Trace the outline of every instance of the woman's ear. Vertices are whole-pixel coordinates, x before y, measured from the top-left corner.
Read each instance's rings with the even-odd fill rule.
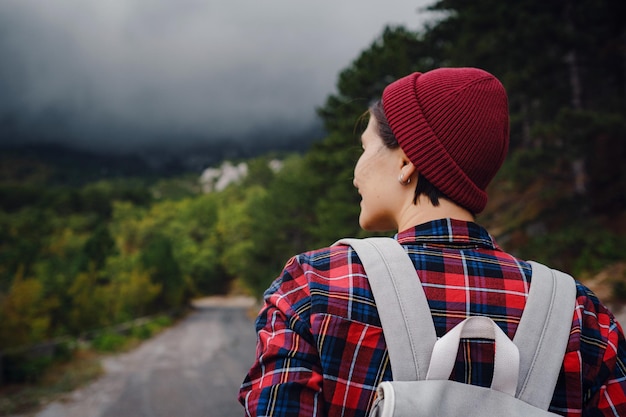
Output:
[[[407,158],[407,159],[403,161],[403,165],[401,168],[401,177],[406,181],[410,179],[413,183],[416,183],[417,179],[417,170],[414,164]]]

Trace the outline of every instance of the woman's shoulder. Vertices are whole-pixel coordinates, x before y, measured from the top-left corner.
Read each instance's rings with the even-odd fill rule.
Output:
[[[283,274],[287,274],[292,277],[299,275],[305,276],[307,282],[311,282],[332,280],[336,280],[351,274],[364,274],[363,268],[360,260],[357,254],[346,245],[332,245],[303,252],[292,257],[285,266]]]
[[[601,299],[595,292],[595,291],[580,281],[576,280],[576,298],[577,296],[576,307],[580,312],[578,319],[582,327],[589,327],[591,322],[600,327],[606,327],[607,324],[612,325],[617,321],[610,307],[605,302],[606,300]]]
[[[328,269],[339,264],[343,265],[347,262],[360,262],[355,252],[351,250],[349,246],[344,244],[334,244],[329,246],[307,251],[299,254],[294,257],[301,265],[322,269]]]
[[[345,245],[331,245],[307,251],[292,256],[285,265],[281,274],[269,289],[269,293],[289,291],[297,288],[308,292],[310,286],[345,287],[347,281],[366,276],[360,260],[355,252]]]
[[[315,304],[317,313],[328,312],[337,315],[347,314],[345,310],[347,306],[346,300],[357,295],[368,300],[372,297],[366,275],[358,256],[345,245],[324,247],[300,253],[291,257],[287,262],[282,272],[265,292],[264,296],[266,303],[279,307],[286,312],[291,312],[307,322],[311,307]]]

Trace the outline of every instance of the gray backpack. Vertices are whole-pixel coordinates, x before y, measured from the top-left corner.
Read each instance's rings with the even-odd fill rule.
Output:
[[[470,316],[437,341],[428,303],[413,264],[400,244],[392,238],[369,238],[365,239],[342,239],[336,243],[348,244],[357,252],[367,273],[376,303],[389,353],[394,380],[380,383],[377,389],[377,397],[369,417],[472,416],[502,416],[512,417],[555,416],[548,409],[558,378],[569,337],[576,296],[575,282],[570,276],[532,261],[533,278],[525,308],[513,341],[487,316]],[[483,338],[495,340],[494,372],[491,389],[449,380],[461,338]]]

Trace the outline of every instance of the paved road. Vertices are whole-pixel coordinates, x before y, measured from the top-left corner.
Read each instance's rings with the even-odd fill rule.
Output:
[[[180,323],[141,345],[134,351],[106,359],[104,365],[106,372],[104,376],[92,384],[71,394],[68,399],[50,404],[35,417],[234,417],[243,415],[243,409],[236,400],[238,389],[254,357],[255,337],[252,319],[247,312],[253,303],[249,299],[212,299],[198,304],[198,309]]]

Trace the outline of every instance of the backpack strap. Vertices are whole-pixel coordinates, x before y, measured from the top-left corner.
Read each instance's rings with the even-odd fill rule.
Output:
[[[569,339],[576,298],[576,284],[571,276],[536,262],[530,261],[532,269],[532,279],[526,304],[513,340],[520,352],[520,372],[516,397],[537,407],[547,410],[552,399]]]
[[[350,245],[357,253],[367,273],[378,311],[389,354],[393,376],[395,381],[412,381],[425,379],[429,366],[432,349],[436,341],[436,334],[429,306],[414,266],[404,249],[395,239],[382,237],[362,239],[342,239],[335,243]]]

